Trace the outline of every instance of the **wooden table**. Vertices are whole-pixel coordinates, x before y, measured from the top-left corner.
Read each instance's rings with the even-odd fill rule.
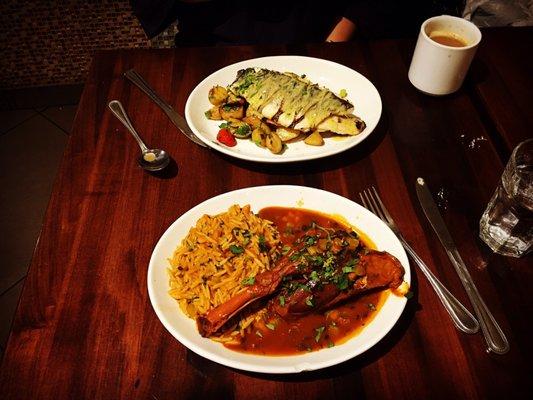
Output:
[[[523,397],[532,392],[531,344],[532,282],[531,257],[516,260],[495,255],[478,239],[478,221],[495,187],[512,148],[533,133],[533,115],[531,106],[533,29],[488,29],[464,87],[455,94],[440,98],[423,95],[411,86],[406,76],[415,40],[389,40],[316,45],[101,52],[95,56],[16,315],[0,372],[1,398],[41,399],[194,398],[324,399],[329,398],[496,398]],[[173,338],[160,323],[150,305],[146,285],[147,264],[155,244],[167,227],[187,210],[208,198],[234,189],[267,184],[294,184],[321,188],[355,200],[359,191],[370,185],[376,185],[404,235],[430,267],[462,302],[471,308],[459,279],[422,213],[414,191],[415,179],[423,175],[439,200],[445,220],[480,291],[511,343],[511,352],[502,356],[487,354],[482,334],[468,335],[457,332],[423,275],[412,264],[414,295],[396,326],[380,343],[357,358],[328,369],[294,375],[268,375],[248,373],[224,367],[194,354]],[[384,106],[383,117],[375,132],[363,143],[342,154],[326,159],[290,165],[264,165],[240,161],[191,144],[147,97],[121,77],[124,71],[133,67],[182,113],[189,93],[202,78],[228,64],[250,58],[278,54],[298,54],[329,59],[351,67],[368,77],[378,87]],[[110,99],[120,99],[149,143],[161,145],[172,154],[179,168],[164,179],[149,175],[136,166],[137,146],[106,107]]]

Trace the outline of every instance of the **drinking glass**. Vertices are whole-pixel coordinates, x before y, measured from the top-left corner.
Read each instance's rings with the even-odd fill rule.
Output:
[[[496,253],[508,256],[519,257],[527,254],[532,250],[533,240],[533,139],[529,139],[519,144],[514,150],[506,167],[497,188],[480,220],[480,238]]]

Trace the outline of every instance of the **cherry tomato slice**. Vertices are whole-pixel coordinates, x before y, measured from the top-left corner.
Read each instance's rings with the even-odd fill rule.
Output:
[[[220,129],[220,130],[217,135],[217,140],[221,143],[227,146],[232,147],[236,145],[237,143],[236,139],[230,131],[226,129]]]

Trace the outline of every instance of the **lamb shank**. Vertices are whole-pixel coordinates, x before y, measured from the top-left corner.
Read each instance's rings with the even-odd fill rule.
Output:
[[[253,302],[273,296],[267,307],[282,318],[296,318],[301,315],[327,310],[342,302],[371,290],[397,288],[403,281],[404,270],[400,262],[393,256],[388,253],[368,249],[359,240],[356,233],[343,230],[326,228],[314,224],[305,234],[295,241],[291,250],[278,260],[273,269],[257,274],[252,281],[242,292],[197,318],[197,326],[201,336],[208,337],[220,331],[229,320]]]

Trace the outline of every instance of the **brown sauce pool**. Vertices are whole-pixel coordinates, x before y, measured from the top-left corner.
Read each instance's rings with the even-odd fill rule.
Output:
[[[252,327],[248,329],[240,343],[224,343],[226,347],[236,351],[264,355],[293,355],[335,346],[344,342],[355,335],[370,322],[382,306],[389,294],[389,289],[365,294],[326,311],[309,314],[302,316],[283,319],[276,314],[267,313],[263,321],[254,323]],[[276,207],[263,208],[259,213],[259,217],[272,221],[281,234],[281,241],[286,245],[290,245],[305,233],[305,228],[313,222],[325,227],[337,229],[354,230],[329,216],[312,211],[303,209]],[[360,238],[366,247],[374,248],[373,244],[361,234]]]

